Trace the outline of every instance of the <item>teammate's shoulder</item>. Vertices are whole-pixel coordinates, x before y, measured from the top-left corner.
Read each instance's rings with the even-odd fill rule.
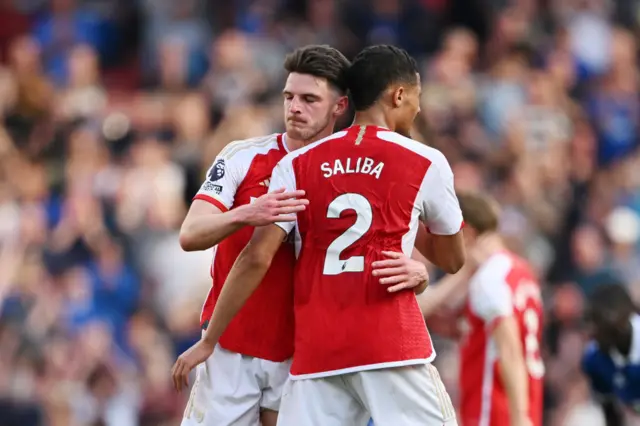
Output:
[[[481,264],[474,276],[474,278],[480,281],[488,280],[490,282],[494,281],[497,277],[506,277],[512,269],[514,265],[514,258],[508,252],[502,251],[494,254]]]
[[[277,133],[240,140],[235,140],[226,145],[217,156],[227,159],[230,159],[238,155],[253,155],[271,150],[278,147],[278,139],[281,135]]]
[[[503,255],[507,256],[511,259],[512,263],[512,269],[520,276],[524,275],[532,279],[537,279],[537,275],[535,271],[533,266],[530,261],[522,256],[511,251],[504,251]]]
[[[443,163],[448,164],[446,158],[442,152],[435,148],[428,146],[423,143],[390,130],[380,130],[377,134],[378,138],[390,142],[394,143],[430,160],[433,163],[439,165]]]

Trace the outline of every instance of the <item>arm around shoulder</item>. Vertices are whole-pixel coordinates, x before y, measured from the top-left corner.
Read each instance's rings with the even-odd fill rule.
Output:
[[[242,219],[241,210],[237,209],[224,212],[217,206],[207,201],[196,199],[192,204],[184,220],[180,230],[179,241],[183,250],[188,252],[206,250],[218,244],[225,238],[237,231],[245,225]]]

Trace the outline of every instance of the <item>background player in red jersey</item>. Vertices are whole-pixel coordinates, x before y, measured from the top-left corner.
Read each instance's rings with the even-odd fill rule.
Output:
[[[497,205],[491,200],[478,194],[463,193],[458,195],[466,226],[465,238],[470,249],[470,260],[458,274],[447,277],[420,295],[419,302],[430,326],[436,330],[436,325],[430,321],[430,315],[439,307],[462,294],[464,299],[460,373],[461,407],[460,421],[463,426],[542,426],[542,402],[544,366],[539,353],[542,325],[542,307],[539,286],[527,262],[506,250],[496,232],[498,221]],[[450,317],[448,322],[455,324],[455,318]]]
[[[387,269],[382,251],[388,249],[408,256],[413,248],[420,220],[426,224],[432,234],[421,245],[427,258],[449,272],[455,272],[462,267],[465,257],[462,234],[462,217],[453,187],[453,176],[449,164],[440,152],[392,131],[407,134],[419,108],[420,86],[416,63],[405,51],[391,46],[375,46],[366,49],[356,57],[349,72],[349,86],[356,111],[356,125],[288,155],[274,169],[271,188],[285,187],[288,191],[304,189],[310,202],[308,209],[298,214],[295,231],[292,223],[280,223],[259,228],[239,257],[228,278],[213,315],[212,324],[191,354],[197,359],[201,350],[205,357],[226,325],[258,286],[286,235],[293,230],[297,256],[294,299],[296,328],[295,349],[290,381],[285,389],[278,424],[299,426],[336,424],[365,425],[371,415],[377,426],[430,425],[457,424],[453,407],[436,370],[430,363],[435,354],[414,294],[409,291],[389,293],[374,275],[373,267]]]
[[[289,74],[284,90],[286,135],[275,134],[229,144],[216,158],[182,225],[180,239],[183,249],[188,251],[208,249],[216,245],[212,267],[213,285],[203,309],[200,323],[206,328],[224,282],[237,256],[248,242],[255,226],[296,218],[283,215],[302,210],[307,200],[293,200],[305,194],[301,191],[267,193],[272,170],[276,163],[289,152],[332,133],[336,120],[347,108],[344,73],[350,62],[338,51],[328,46],[308,46],[297,50],[286,58],[284,65]],[[219,346],[199,369],[182,425],[237,426],[274,425],[283,385],[288,375],[293,346],[293,316],[291,289],[294,256],[291,244],[283,244],[265,275],[260,290],[255,293],[219,340]]]

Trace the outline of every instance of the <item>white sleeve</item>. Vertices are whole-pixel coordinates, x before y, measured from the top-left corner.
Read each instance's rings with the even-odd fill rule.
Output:
[[[450,166],[443,154],[433,149],[434,152],[431,159],[432,163],[428,169],[423,180],[420,190],[420,199],[422,211],[422,219],[430,233],[438,235],[453,235],[459,232],[463,225],[463,217],[455,191],[454,186],[454,177]]]
[[[286,192],[291,192],[296,190],[296,181],[291,160],[287,156],[278,163],[273,170],[270,181],[269,192],[284,188]],[[289,222],[277,222],[276,225],[280,227],[288,234],[292,231],[295,225],[294,221]]]
[[[225,157],[224,150],[221,154],[217,156],[214,162],[208,171],[205,180],[197,193],[194,197],[194,200],[199,199],[209,202],[217,207],[223,212],[227,211],[233,207],[235,195],[238,187],[242,181],[244,174],[242,160],[242,156]]]
[[[512,315],[513,311],[512,291],[506,281],[506,276],[509,269],[505,261],[499,259],[497,260],[491,260],[486,264],[475,274],[470,283],[469,292],[469,305],[472,312],[484,321],[488,328],[493,328],[500,319]]]

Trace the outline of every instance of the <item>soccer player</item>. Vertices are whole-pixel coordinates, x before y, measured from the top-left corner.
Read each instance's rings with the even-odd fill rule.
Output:
[[[229,321],[256,289],[287,234],[293,231],[297,258],[294,283],[295,329],[295,350],[290,379],[284,389],[278,424],[286,426],[327,425],[366,425],[371,416],[376,426],[431,425],[456,425],[455,412],[437,371],[431,364],[435,354],[413,291],[388,292],[379,282],[377,274],[385,274],[394,260],[385,259],[385,249],[410,255],[421,220],[431,231],[418,248],[431,261],[452,274],[461,268],[465,260],[462,232],[462,216],[453,187],[453,174],[445,157],[438,151],[405,137],[419,109],[420,81],[416,63],[405,51],[391,46],[373,46],[362,51],[355,59],[348,73],[349,87],[356,112],[355,125],[288,155],[278,163],[272,176],[271,188],[285,187],[287,191],[305,190],[310,206],[297,214],[297,222],[282,222],[256,229],[250,242],[240,255],[227,279],[208,330],[187,356],[190,362],[206,357]]]
[[[461,348],[460,393],[461,400],[460,421],[463,426],[542,426],[542,403],[544,366],[540,356],[542,321],[542,309],[540,289],[533,272],[525,261],[506,250],[496,232],[498,224],[498,209],[493,200],[479,194],[459,192],[458,196],[465,221],[465,240],[470,251],[469,260],[461,272],[448,276],[419,296],[419,302],[428,322],[432,326],[429,316],[437,306],[462,293],[464,304]]]
[[[598,396],[604,412],[607,426],[619,426],[625,424],[624,420],[627,415],[636,419],[640,409],[640,316],[626,288],[621,283],[598,286],[589,297],[589,317],[593,332],[593,339],[586,347],[582,363],[582,367],[590,382],[592,389]]]
[[[237,256],[250,239],[254,226],[294,219],[289,214],[303,209],[307,200],[293,198],[304,196],[303,190],[283,193],[280,189],[267,194],[272,167],[288,152],[330,134],[337,118],[346,108],[344,72],[349,63],[338,51],[327,46],[309,46],[296,51],[285,59],[285,68],[289,73],[284,92],[286,135],[278,134],[232,143],[217,157],[193,203],[181,229],[180,243],[186,251],[206,249],[215,245],[212,266],[213,286],[205,303],[201,318],[202,326],[206,329],[223,284]],[[208,357],[199,369],[182,426],[197,424],[221,426],[228,425],[257,425],[259,421],[265,426],[275,424],[282,387],[288,375],[293,345],[293,309],[291,287],[293,272],[293,249],[285,244],[280,248],[262,281],[263,285],[249,301],[221,338],[213,356]],[[381,274],[381,281],[391,292],[415,286],[418,292],[427,285],[426,268],[419,262],[393,254],[392,271]]]
[[[275,191],[267,194],[273,166],[289,152],[331,134],[337,118],[347,109],[345,71],[350,63],[339,51],[328,46],[308,46],[295,51],[285,59],[284,67],[289,74],[283,91],[286,132],[231,143],[217,156],[192,204],[181,228],[180,243],[185,251],[204,250],[215,246],[211,271],[213,285],[204,305],[201,317],[202,328],[206,329],[224,283],[238,255],[250,240],[254,227],[278,221],[292,221],[296,217],[287,215],[305,209],[304,191]],[[199,367],[182,425],[241,426],[274,425],[283,386],[288,376],[293,347],[293,320],[292,281],[294,257],[292,244],[282,244],[274,255],[270,266],[261,277],[262,284],[225,331],[212,355]]]

